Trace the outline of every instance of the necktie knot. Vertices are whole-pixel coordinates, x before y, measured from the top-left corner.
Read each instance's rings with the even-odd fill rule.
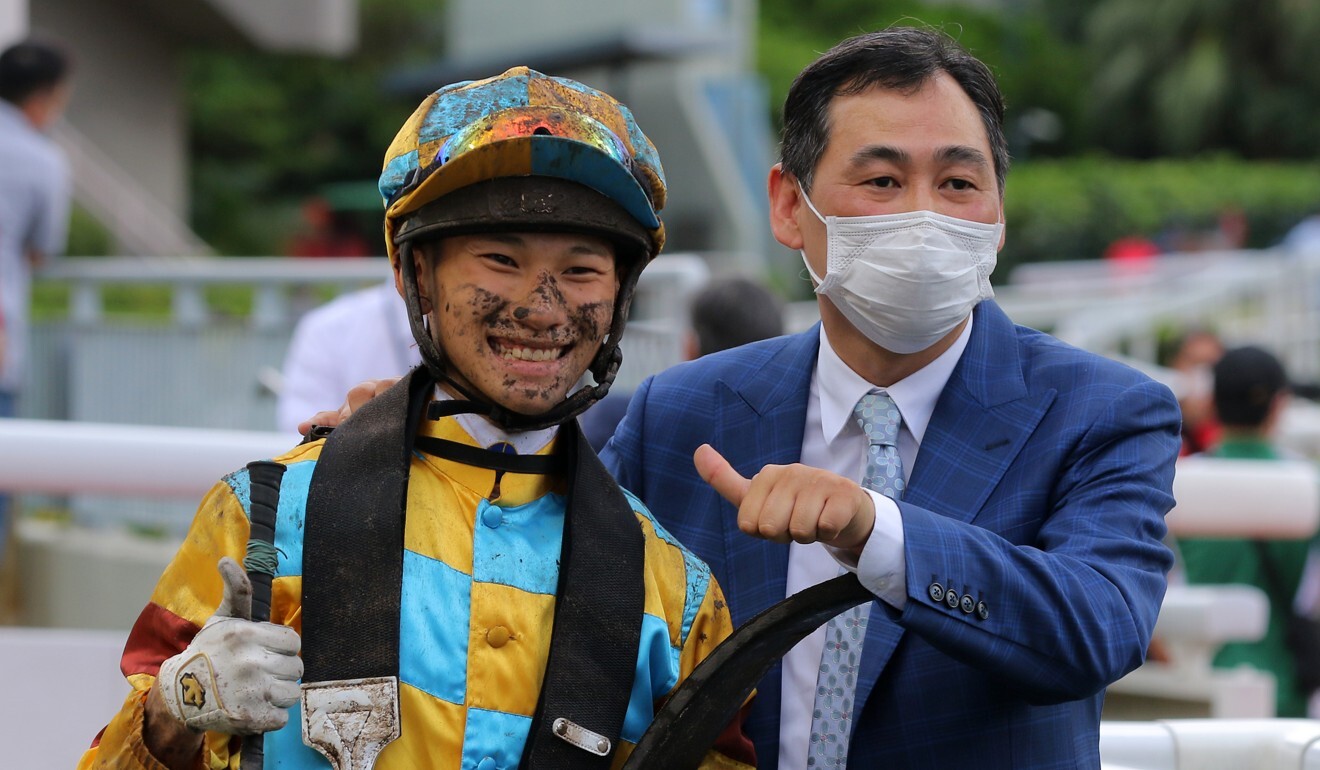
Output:
[[[900,412],[892,399],[880,389],[873,389],[860,399],[854,409],[854,417],[864,432],[869,442],[865,472],[862,479],[862,486],[897,500],[902,499],[906,484],[903,474],[901,461],[897,448],[898,435],[902,420]]]
[[[871,445],[896,447],[899,430],[902,420],[900,412],[892,399],[883,390],[873,389],[859,400],[853,410],[854,418],[863,431]]]

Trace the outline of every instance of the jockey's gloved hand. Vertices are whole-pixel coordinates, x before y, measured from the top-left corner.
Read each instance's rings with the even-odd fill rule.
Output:
[[[300,699],[299,682],[303,672],[298,633],[286,626],[250,620],[252,587],[240,564],[225,556],[218,564],[224,586],[222,603],[184,651],[162,663],[156,683],[170,714],[193,731],[214,731],[232,734],[255,734],[280,729],[288,720],[287,709]]]

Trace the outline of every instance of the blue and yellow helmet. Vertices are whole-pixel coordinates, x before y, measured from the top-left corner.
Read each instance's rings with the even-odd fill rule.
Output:
[[[387,251],[394,261],[401,240],[500,227],[580,229],[640,242],[647,261],[659,252],[666,236],[659,212],[665,204],[666,188],[663,169],[654,146],[641,131],[628,108],[609,95],[568,79],[550,76],[518,66],[494,78],[445,86],[427,97],[404,124],[386,153],[379,189],[386,202],[385,230]],[[551,190],[528,204],[524,196],[501,195],[500,190],[530,186]],[[584,200],[598,199],[600,206],[569,200],[574,185],[588,192]]]
[[[447,85],[428,96],[406,121],[387,151],[378,187],[386,203],[384,230],[390,262],[400,269],[414,334],[425,364],[435,377],[448,380],[445,357],[423,324],[411,255],[412,243],[453,235],[497,231],[578,231],[602,236],[614,242],[620,284],[609,333],[589,368],[595,384],[585,386],[542,415],[518,415],[489,403],[480,403],[480,411],[509,429],[531,429],[556,424],[579,413],[606,394],[622,360],[619,345],[638,275],[664,245],[665,231],[659,212],[665,204],[666,183],[656,148],[638,127],[629,109],[609,95],[568,79],[550,76],[519,66],[493,78]],[[475,394],[467,394],[471,402],[484,402]]]

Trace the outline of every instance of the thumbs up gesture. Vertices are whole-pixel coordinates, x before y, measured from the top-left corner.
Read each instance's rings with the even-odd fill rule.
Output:
[[[303,671],[298,634],[287,626],[251,621],[251,585],[241,566],[226,556],[218,564],[224,587],[222,603],[184,651],[162,663],[156,685],[169,714],[195,732],[214,731],[235,734],[262,733],[282,728],[288,719],[287,709],[300,699],[299,681]]]
[[[738,508],[738,527],[746,534],[778,542],[822,543],[858,554],[871,534],[875,519],[875,505],[870,495],[859,484],[829,471],[800,464],[766,466],[749,480],[739,474],[720,453],[708,444],[702,444],[694,454],[694,464],[700,476],[725,499]]]

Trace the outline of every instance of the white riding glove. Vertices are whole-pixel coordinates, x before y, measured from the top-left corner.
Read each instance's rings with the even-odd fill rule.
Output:
[[[214,731],[231,734],[257,734],[279,729],[288,721],[287,709],[300,699],[299,681],[303,672],[298,633],[286,626],[251,620],[251,584],[242,568],[232,558],[223,557],[218,565],[225,588],[221,604],[184,651],[162,663],[156,683],[171,714],[194,731]]]

